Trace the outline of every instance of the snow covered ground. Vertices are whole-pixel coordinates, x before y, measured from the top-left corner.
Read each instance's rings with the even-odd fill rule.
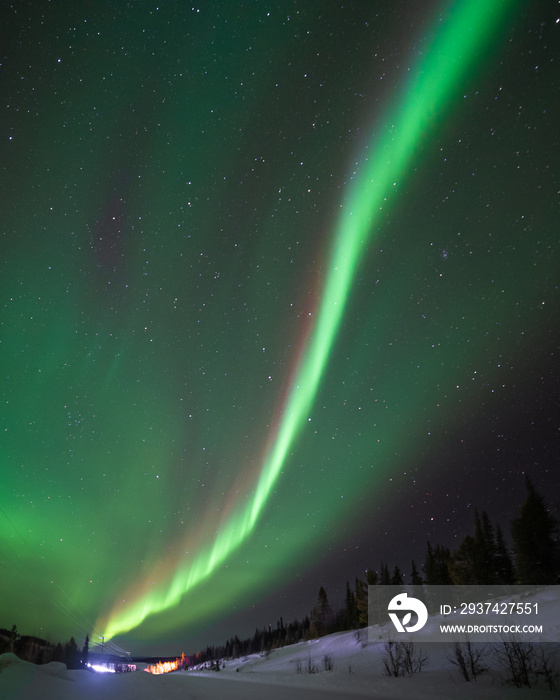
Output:
[[[505,686],[493,656],[489,654],[484,660],[489,669],[474,682],[466,683],[448,660],[450,648],[447,644],[417,644],[428,656],[428,662],[421,672],[408,677],[387,677],[383,672],[384,643],[377,641],[379,629],[372,627],[368,638],[365,629],[360,636],[353,631],[339,633],[276,650],[267,655],[257,654],[226,662],[220,673],[200,668],[157,676],[141,671],[123,674],[100,674],[90,671],[67,671],[65,664],[55,663],[38,666],[20,660],[12,654],[0,654],[0,700],[137,700],[248,700],[264,698],[268,700],[349,700],[363,698],[378,700],[532,700],[560,698],[560,681],[553,692],[542,679],[536,688],[521,689]],[[543,596],[543,606],[547,601],[546,619],[557,631],[560,639],[560,600],[546,601]],[[560,653],[559,645],[544,645],[548,653]],[[325,656],[332,660],[333,670],[324,670]],[[317,672],[309,674],[308,667],[315,667]],[[560,657],[556,663],[560,671]]]
[[[193,697],[199,700],[243,700],[262,698],[269,700],[327,700],[360,698],[410,700],[508,700],[558,698],[560,694],[549,691],[543,682],[537,689],[517,689],[504,686],[497,673],[492,670],[482,676],[473,684],[462,681],[447,659],[446,647],[433,644],[423,647],[429,655],[429,664],[420,673],[404,678],[389,678],[383,674],[383,644],[356,640],[354,632],[344,632],[274,651],[267,656],[255,655],[227,662],[221,672],[195,670],[156,676],[141,671],[125,674],[99,674],[88,671],[67,671],[63,664],[55,663],[38,666],[20,660],[12,654],[0,655],[0,699],[5,700],[160,700],[186,700]],[[326,654],[332,658],[334,668],[330,671],[323,671],[323,659]],[[310,661],[317,666],[318,672],[311,674],[306,670]],[[302,673],[295,672],[300,660]]]

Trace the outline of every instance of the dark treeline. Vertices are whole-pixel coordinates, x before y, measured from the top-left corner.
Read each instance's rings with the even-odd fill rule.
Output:
[[[353,584],[346,582],[346,595],[344,607],[335,612],[331,607],[326,590],[320,587],[317,599],[309,615],[301,621],[295,620],[287,625],[280,619],[274,628],[270,626],[256,631],[252,637],[241,640],[237,635],[228,640],[223,646],[209,647],[189,657],[191,665],[210,663],[213,669],[220,669],[217,660],[235,658],[254,653],[267,653],[277,648],[340,631],[364,628],[368,623],[368,585],[402,585],[409,582],[412,586],[431,585],[546,585],[560,582],[560,544],[556,536],[558,523],[551,515],[542,496],[536,492],[528,476],[526,480],[527,496],[519,510],[519,515],[510,524],[512,547],[508,547],[501,528],[493,525],[488,514],[475,512],[473,532],[464,536],[456,549],[452,551],[445,546],[428,543],[424,562],[420,570],[413,560],[407,573],[396,564],[392,568],[382,562],[378,570],[366,569],[365,579],[355,578]]]
[[[214,661],[224,658],[238,658],[252,653],[267,652],[273,649],[296,643],[301,639],[308,637],[310,629],[310,617],[305,617],[303,621],[296,620],[286,625],[281,617],[275,628],[269,626],[261,630],[257,629],[252,637],[241,640],[237,635],[228,640],[223,646],[209,647],[188,658],[191,665]]]
[[[81,667],[82,660],[85,656],[87,661],[88,638],[82,651],[79,650],[73,636],[65,643],[53,643],[38,637],[27,635],[20,635],[17,630],[17,626],[13,625],[10,630],[0,628],[0,653],[12,652],[21,659],[36,664],[45,664],[54,661],[65,663],[68,669],[76,669]]]

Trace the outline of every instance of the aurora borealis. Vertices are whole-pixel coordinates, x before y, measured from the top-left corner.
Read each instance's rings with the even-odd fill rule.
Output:
[[[551,4],[472,0],[450,3],[307,2],[121,3],[16,3],[4,8],[2,155],[2,476],[0,552],[3,623],[33,634],[113,636],[123,647],[173,653],[241,631],[307,611],[320,584],[333,594],[369,565],[422,562],[428,538],[452,546],[472,524],[474,508],[486,509],[505,527],[522,500],[524,472],[549,496],[558,493],[558,182],[557,167],[558,79],[553,48],[560,26]]]

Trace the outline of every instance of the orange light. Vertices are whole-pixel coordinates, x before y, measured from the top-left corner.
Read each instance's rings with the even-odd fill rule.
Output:
[[[155,675],[159,675],[177,670],[183,666],[184,654],[181,659],[177,658],[173,661],[159,662],[156,664],[150,665],[144,670],[147,672]]]

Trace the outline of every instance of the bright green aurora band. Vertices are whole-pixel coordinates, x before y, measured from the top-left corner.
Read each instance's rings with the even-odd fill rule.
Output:
[[[103,627],[104,637],[109,639],[139,626],[148,617],[176,605],[185,594],[212,574],[253,531],[269,500],[289,452],[305,422],[305,418],[315,398],[349,298],[355,273],[379,215],[383,211],[410,169],[417,148],[449,107],[458,83],[473,65],[496,31],[498,22],[503,19],[501,0],[467,0],[452,5],[447,18],[411,79],[393,113],[389,113],[384,133],[373,139],[368,150],[372,155],[365,159],[354,178],[342,207],[316,319],[288,391],[279,426],[264,458],[253,497],[244,506],[237,506],[219,528],[211,545],[204,546],[196,553],[194,561],[177,567],[168,585],[158,585],[116,609]]]

